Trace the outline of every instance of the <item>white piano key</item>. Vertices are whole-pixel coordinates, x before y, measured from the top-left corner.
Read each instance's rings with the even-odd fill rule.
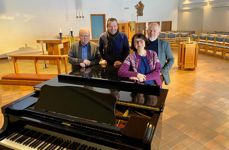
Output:
[[[29,137],[22,142],[21,143],[17,143],[16,140],[22,137],[24,135],[21,135],[13,141],[6,138],[0,141],[1,144],[7,147],[17,150],[34,150],[38,149],[41,145],[45,144],[45,142],[49,141],[46,145],[42,147],[42,149],[46,149],[47,148],[55,142],[55,140],[62,139],[63,141],[62,143],[64,142],[66,141],[70,141],[70,143],[68,143],[68,145],[74,142],[80,143],[80,145],[87,145],[87,147],[92,147],[103,150],[115,150],[115,149],[102,145],[84,140],[66,135],[48,130],[43,129],[31,126],[26,126],[26,128],[35,132],[39,132],[41,135],[44,134],[51,135],[49,138],[42,142],[34,148],[32,148],[30,144],[31,144],[38,139],[33,139],[33,137]],[[64,146],[57,145],[55,149],[56,150],[59,148],[63,147]],[[55,137],[54,140],[50,141],[51,140],[51,136]],[[26,142],[29,142],[29,144],[25,145]],[[39,138],[40,136],[36,137]],[[59,143],[57,144],[61,144],[61,143]],[[64,149],[66,149],[65,147]]]
[[[36,150],[34,149],[33,149],[27,146],[21,144],[7,139],[4,139],[0,141],[0,143],[4,146],[11,148],[15,150]]]

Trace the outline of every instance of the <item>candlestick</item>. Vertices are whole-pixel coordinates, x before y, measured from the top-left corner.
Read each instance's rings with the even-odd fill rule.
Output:
[[[82,18],[84,18],[83,11],[82,12]]]
[[[190,43],[190,37],[188,37],[188,43]]]
[[[73,30],[71,28],[70,32],[70,36],[73,37]]]
[[[62,41],[62,32],[59,33],[59,37]]]

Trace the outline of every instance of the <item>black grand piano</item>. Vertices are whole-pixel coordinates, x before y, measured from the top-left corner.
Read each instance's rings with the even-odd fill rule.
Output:
[[[2,112],[4,116],[4,124],[0,132],[0,149],[43,149],[52,150],[63,149],[96,150],[103,149],[107,150],[112,149],[129,150],[151,149],[151,144],[160,114],[163,110],[164,105],[168,90],[153,86],[136,83],[118,78],[116,69],[111,67],[102,68],[98,65],[84,70],[80,70],[70,73],[70,75],[59,75],[55,78],[35,86],[33,92],[26,96],[21,98],[14,102],[3,107]]]

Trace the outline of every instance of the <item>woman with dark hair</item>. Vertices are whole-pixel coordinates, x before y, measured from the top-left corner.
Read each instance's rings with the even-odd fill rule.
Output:
[[[146,38],[143,34],[139,33],[138,33],[133,36],[131,46],[134,52],[128,55],[127,57],[119,69],[118,74],[121,77],[127,77],[131,80],[132,80],[145,83],[145,84],[156,85],[161,87],[162,83],[161,79],[160,78],[160,72],[161,66],[158,58],[156,52],[147,50],[145,48],[147,39]]]

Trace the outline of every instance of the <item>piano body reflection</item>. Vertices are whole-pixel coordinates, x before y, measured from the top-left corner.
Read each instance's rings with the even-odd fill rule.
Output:
[[[45,82],[34,87],[36,89],[30,94],[21,98],[14,102],[3,107],[2,112],[4,116],[4,123],[3,127],[0,131],[0,149],[60,149],[79,149],[92,150],[103,149],[107,150],[112,149],[119,149],[123,150],[136,149],[151,149],[151,144],[160,113],[163,109],[168,90],[157,87],[138,84],[127,81],[111,80],[91,76],[86,78],[73,73],[72,75],[60,75],[56,78]]]

